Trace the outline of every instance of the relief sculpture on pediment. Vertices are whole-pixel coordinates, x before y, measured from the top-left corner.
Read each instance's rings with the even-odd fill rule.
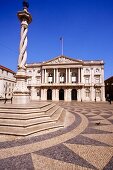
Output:
[[[67,63],[71,63],[75,62],[71,60],[63,57],[59,57],[61,58],[57,58],[57,59],[50,62],[48,63],[51,64],[56,64]]]

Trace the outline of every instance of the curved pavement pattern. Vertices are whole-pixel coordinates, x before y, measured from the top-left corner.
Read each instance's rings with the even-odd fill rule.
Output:
[[[58,130],[44,134],[42,134],[23,138],[17,137],[6,136],[0,135],[0,170],[113,170],[113,104],[105,103],[95,103],[63,102],[59,102],[59,105],[68,110],[73,116],[73,122],[70,115],[70,120],[71,124],[63,129]]]

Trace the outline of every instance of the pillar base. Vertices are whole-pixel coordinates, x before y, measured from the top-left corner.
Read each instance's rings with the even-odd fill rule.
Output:
[[[16,77],[16,84],[13,91],[13,103],[16,104],[25,104],[30,102],[30,98],[29,91],[27,87],[26,79],[27,79],[26,73],[24,69],[19,69],[15,77]]]
[[[29,95],[23,95],[25,94],[21,95],[22,94],[18,95],[19,94],[13,96],[13,98],[12,103],[15,104],[26,104],[30,102],[30,98]]]

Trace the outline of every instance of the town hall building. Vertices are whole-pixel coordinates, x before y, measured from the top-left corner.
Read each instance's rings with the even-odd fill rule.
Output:
[[[105,96],[104,75],[104,64],[103,60],[86,61],[82,60],[78,60],[64,56],[61,55],[48,61],[40,63],[26,64],[27,84],[28,90],[29,88],[30,96],[31,100],[48,100],[57,101],[61,100],[68,101],[105,101]]]

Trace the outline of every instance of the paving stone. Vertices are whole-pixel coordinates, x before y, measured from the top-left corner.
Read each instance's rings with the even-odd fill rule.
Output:
[[[85,137],[81,135],[78,136],[67,141],[64,143],[76,144],[87,145],[100,146],[110,146],[102,142],[97,141],[87,137]]]
[[[110,161],[108,163],[103,169],[104,170],[113,170],[113,156]]]
[[[0,170],[34,170],[33,162],[32,161],[31,154],[26,154],[28,155],[23,155],[15,157],[5,158],[7,159],[0,160]]]
[[[35,152],[35,154],[41,155],[54,159],[66,162],[71,163],[85,167],[89,168],[96,169],[95,167],[82,158],[78,155],[76,154],[71,150],[62,144],[60,145],[59,145],[46,149],[45,149],[41,151]]]
[[[113,121],[112,119],[113,115],[113,104],[109,105],[110,104],[105,102],[103,103],[99,103],[69,102],[65,102],[55,102],[60,106],[71,112],[73,115],[74,120],[66,127],[62,129],[51,132],[39,134],[38,133],[33,136],[26,137],[24,138],[12,137],[6,135],[6,139],[2,139],[2,134],[0,137],[0,170],[34,170],[44,166],[47,170],[57,170],[55,169],[62,170],[66,169],[81,170],[101,170],[99,169],[108,170],[113,170],[113,143],[112,141],[113,137],[113,133],[112,129]],[[101,125],[95,125],[95,122],[99,122],[97,121],[101,121]],[[10,107],[10,103],[6,107]],[[80,132],[79,129],[84,129]],[[46,160],[48,163],[43,162]],[[39,167],[36,166],[40,163]],[[43,102],[41,104],[43,107]],[[64,141],[65,134],[66,137]],[[40,162],[38,161],[44,159]]]

